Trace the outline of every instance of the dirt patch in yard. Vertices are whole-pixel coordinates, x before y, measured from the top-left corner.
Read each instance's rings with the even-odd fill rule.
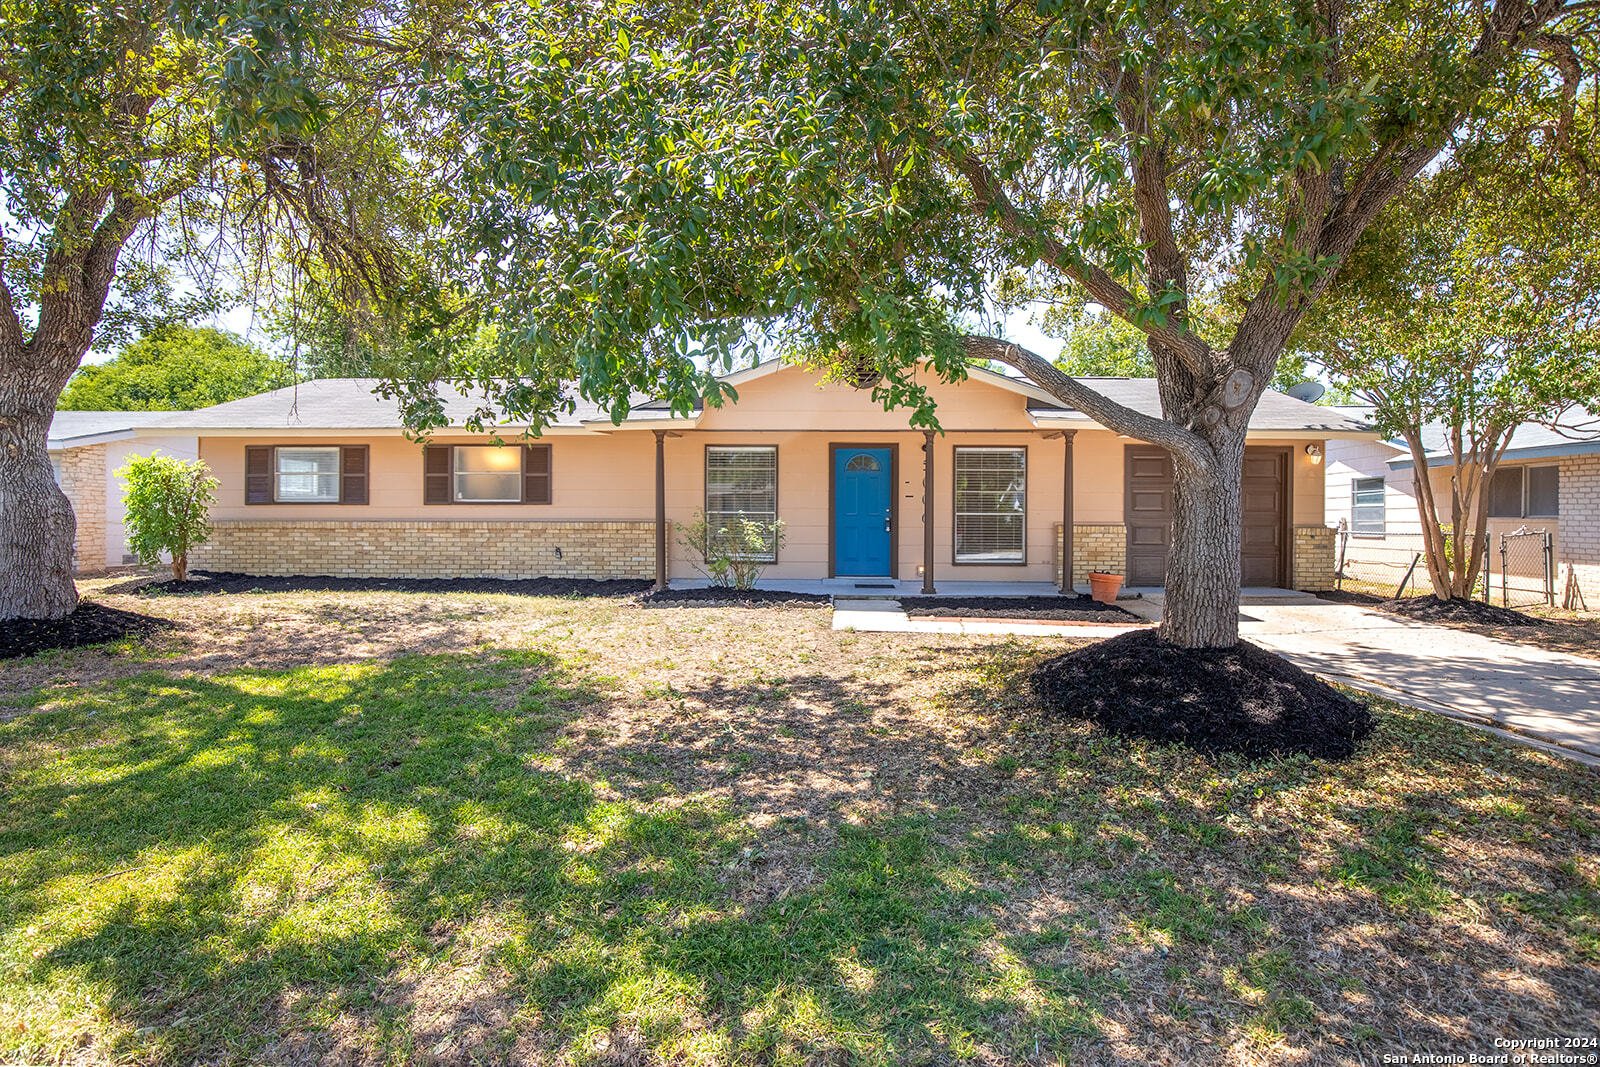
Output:
[[[1030,686],[1049,712],[1062,717],[1088,719],[1115,733],[1183,744],[1205,752],[1235,752],[1250,756],[1304,755],[1337,759],[1348,758],[1374,727],[1370,710],[1284,659],[1245,641],[1229,649],[1190,649],[1168,644],[1149,631],[1121,635],[1045,661],[1034,671]]]
[[[1396,606],[1437,600],[1431,596],[1395,600],[1349,591],[1335,591],[1316,594],[1332,602],[1356,604],[1389,614],[1450,627],[1495,638],[1527,644],[1547,650],[1600,659],[1600,614],[1567,610],[1539,605],[1512,610],[1477,602],[1463,611],[1430,609],[1425,603],[1421,609],[1400,610]],[[1487,607],[1493,612],[1478,612]]]
[[[82,647],[133,638],[141,638],[172,626],[168,620],[113,608],[84,599],[70,615],[59,619],[16,619],[0,621],[0,659],[12,659],[57,649]]]
[[[1056,620],[1086,623],[1134,624],[1146,621],[1118,606],[1104,604],[1085,595],[1072,596],[918,597],[902,599],[901,606],[911,618],[947,618]]]
[[[321,576],[255,576],[234,572],[192,571],[187,582],[138,578],[105,587],[105,593],[145,596],[184,596],[249,593],[313,592],[490,593],[531,596],[628,596],[648,589],[652,583],[645,580],[605,580],[558,578],[510,579],[476,578],[432,579],[392,579]]]

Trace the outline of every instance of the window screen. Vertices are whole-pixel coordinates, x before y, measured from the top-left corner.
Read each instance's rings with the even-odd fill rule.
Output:
[[[955,449],[954,461],[955,481],[955,561],[963,563],[1021,563],[1024,558],[1026,519],[1026,450],[1018,448],[977,447]]]
[[[706,452],[706,491],[705,514],[710,531],[727,528],[741,519],[749,519],[770,526],[777,522],[777,448],[770,446],[746,446],[742,447],[709,447]],[[776,543],[760,559],[776,560]]]
[[[455,446],[453,454],[454,500],[459,503],[508,503],[522,501],[522,450],[518,448],[489,445],[485,446]]]
[[[1364,536],[1383,536],[1385,532],[1385,480],[1381,478],[1359,478],[1352,481],[1351,533]]]
[[[1523,516],[1523,487],[1524,467],[1506,467],[1496,471],[1491,479],[1489,495],[1489,513],[1490,517],[1517,518]]]
[[[1555,466],[1539,466],[1527,468],[1527,516],[1554,517],[1559,515],[1559,468]]]
[[[274,450],[276,461],[276,500],[280,502],[339,502],[340,449],[336,447],[301,448],[280,446]]]

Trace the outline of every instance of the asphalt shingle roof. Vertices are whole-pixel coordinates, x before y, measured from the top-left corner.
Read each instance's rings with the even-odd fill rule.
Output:
[[[169,416],[188,414],[187,412],[143,411],[56,411],[47,434],[47,449],[69,448],[73,440],[126,431],[142,426],[157,424]]]
[[[374,394],[379,379],[367,378],[317,379],[259,395],[187,412],[163,413],[149,425],[202,432],[209,429],[266,430],[288,427],[335,430],[394,429],[402,427],[397,402]],[[1270,390],[1262,398],[1249,424],[1252,430],[1352,432],[1366,429],[1361,420],[1336,408],[1311,405]],[[1082,380],[1113,400],[1148,414],[1160,415],[1160,402],[1154,378],[1098,378]],[[461,426],[486,403],[481,397],[470,396],[446,387],[441,389],[446,414],[452,426]],[[610,423],[610,417],[595,404],[577,398],[574,412],[563,414],[551,425],[569,427]],[[640,396],[630,412],[630,420],[671,419],[671,411]],[[1028,402],[1028,411],[1041,416],[1076,414],[1032,397]],[[1031,383],[1017,380],[1016,385],[1031,388]]]
[[[1279,392],[1268,390],[1262,396],[1250,419],[1249,428],[1256,431],[1305,431],[1352,432],[1370,429],[1365,422],[1345,409],[1309,404]],[[1157,381],[1153,378],[1079,378],[1082,382],[1109,399],[1146,414],[1160,416],[1161,410]],[[1035,402],[1028,409],[1040,415],[1066,410]]]
[[[273,429],[292,426],[313,429],[394,429],[402,427],[397,401],[375,394],[378,378],[334,378],[311,380],[277,390],[192,411],[171,413],[157,425],[194,430],[219,429]],[[487,401],[443,386],[439,389],[450,426],[463,426]],[[609,422],[611,417],[593,404],[578,397],[573,413],[562,413],[551,425],[573,428],[597,421]],[[633,418],[667,418],[671,412],[657,408],[633,409]]]

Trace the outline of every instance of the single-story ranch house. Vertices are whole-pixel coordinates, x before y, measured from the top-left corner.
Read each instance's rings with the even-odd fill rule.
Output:
[[[677,417],[661,405],[642,404],[619,425],[584,404],[530,441],[509,425],[496,437],[463,428],[478,399],[448,396],[452,426],[422,445],[406,438],[393,402],[374,395],[371,379],[321,379],[196,411],[169,414],[132,429],[134,436],[190,434],[220,483],[211,542],[193,555],[195,568],[271,575],[556,577],[694,579],[700,575],[674,529],[702,510],[714,521],[736,513],[784,521],[787,540],[763,576],[769,580],[829,579],[933,589],[938,581],[1061,583],[1063,555],[1073,584],[1085,583],[1091,569],[1122,573],[1132,586],[1162,585],[1170,523],[1171,465],[1163,450],[1119,436],[1024,380],[978,369],[965,382],[932,384],[942,435],[910,429],[905,411],[884,411],[867,390],[823,382],[804,368],[772,362],[728,375],[738,402]],[[1252,418],[1245,474],[1244,584],[1321,590],[1332,585],[1334,538],[1324,519],[1322,454],[1328,438],[1372,439],[1356,418],[1269,391]],[[1134,409],[1160,411],[1153,379],[1094,379],[1094,387]]]

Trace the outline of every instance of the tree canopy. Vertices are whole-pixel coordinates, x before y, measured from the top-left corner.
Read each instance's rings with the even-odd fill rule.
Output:
[[[633,392],[664,396],[681,408],[725,395],[710,373],[755,339],[844,360],[875,359],[883,373],[876,399],[909,409],[913,425],[936,425],[925,370],[956,379],[973,358],[1003,363],[1116,431],[1166,447],[1179,473],[1164,636],[1187,645],[1235,641],[1239,480],[1245,427],[1292,331],[1377,214],[1450,147],[1461,158],[1505,132],[1482,119],[1513,110],[1558,139],[1572,96],[1591,76],[1595,5],[1582,0],[1421,1],[1409,4],[1195,0],[884,5],[823,0],[738,0],[724,4],[547,9],[518,3],[495,9],[501,32],[466,55],[451,90],[467,146],[443,249],[464,293],[463,314],[491,317],[503,327],[492,358],[458,362],[447,373],[538,420],[571,400],[564,382],[622,415]],[[985,321],[1000,277],[1101,306],[1143,335],[1160,384],[1160,416],[1121,406],[1001,337]],[[1226,300],[1221,337],[1194,327],[1191,307],[1201,281]],[[414,422],[438,422],[438,403],[416,382],[398,384]]]
[[[1552,167],[1549,159],[1518,144],[1480,174],[1452,162],[1395,203],[1359,242],[1338,285],[1300,329],[1298,347],[1328,369],[1357,398],[1371,404],[1378,428],[1407,444],[1412,455],[1427,562],[1436,595],[1444,599],[1471,595],[1486,551],[1489,482],[1518,425],[1531,423],[1577,430],[1568,415],[1574,405],[1600,406],[1600,176],[1581,167]],[[1430,426],[1442,427],[1449,477],[1447,499],[1439,500],[1431,481],[1429,452],[1440,447],[1423,433]],[[1578,108],[1570,121],[1581,130],[1594,131],[1594,108]]]
[[[186,410],[246,397],[291,383],[290,365],[229,332],[217,329],[170,326],[156,330],[127,345],[109,362],[84,366],[71,378],[57,405],[60,410]]]
[[[420,88],[444,77],[439,60],[453,40],[481,31],[458,0],[320,0],[306,5],[267,0],[143,0],[113,5],[76,0],[20,0],[0,6],[0,188],[6,214],[0,229],[0,617],[62,615],[77,602],[70,577],[71,508],[51,479],[43,442],[60,394],[91,345],[108,348],[236,296],[308,291],[393,322],[434,322],[439,301],[417,244],[437,188],[443,147]]]

